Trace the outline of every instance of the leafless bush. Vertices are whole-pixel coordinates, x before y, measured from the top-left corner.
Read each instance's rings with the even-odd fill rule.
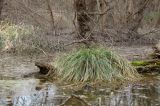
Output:
[[[33,26],[35,28],[39,27],[39,30],[34,30],[34,34],[31,40],[28,41],[29,44],[31,41],[39,39],[40,40],[35,42],[37,42],[38,47],[42,48],[47,51],[50,50],[54,51],[55,49],[61,47],[57,45],[69,45],[83,41],[87,41],[91,36],[91,40],[96,40],[100,43],[99,39],[103,40],[105,43],[130,42],[141,42],[142,39],[147,43],[146,39],[149,40],[151,35],[153,39],[152,43],[156,38],[157,41],[158,37],[157,36],[159,32],[155,32],[155,37],[152,36],[154,32],[151,34],[149,33],[146,37],[144,34],[152,31],[159,28],[160,22],[160,17],[159,13],[160,9],[159,0],[137,0],[139,1],[131,0],[66,0],[45,0],[47,1],[41,0],[26,0],[20,1],[22,0],[17,0],[9,1],[11,0],[6,0],[3,6],[2,14],[1,15],[3,19],[11,21],[16,24],[23,23]],[[80,10],[79,6],[76,4],[81,2],[84,8]],[[72,34],[80,35],[79,39],[75,40],[75,36]],[[50,49],[46,50],[47,45]]]

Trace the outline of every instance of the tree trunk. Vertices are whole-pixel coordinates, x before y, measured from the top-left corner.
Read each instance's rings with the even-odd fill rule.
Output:
[[[160,27],[160,15],[156,23],[155,27]]]
[[[0,0],[0,20],[2,20],[2,17],[1,16],[4,3],[4,0]]]
[[[77,21],[78,27],[79,37],[81,38],[85,38],[86,37],[86,33],[90,31],[90,27],[89,27],[88,23],[90,20],[87,14],[87,6],[85,1],[87,0],[75,0],[75,7],[77,15]]]

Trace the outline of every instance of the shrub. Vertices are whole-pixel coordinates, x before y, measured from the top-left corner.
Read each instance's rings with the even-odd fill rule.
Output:
[[[60,47],[63,46],[63,43],[62,43],[54,38],[53,39],[53,34],[47,35],[46,37],[46,32],[42,29],[38,27],[32,25],[22,24],[13,24],[9,22],[0,22],[0,50],[7,51],[14,51],[14,53],[19,54],[31,54],[29,55],[40,53],[45,53],[45,51],[48,52],[52,52],[58,49],[58,50],[62,49],[64,49]]]
[[[14,53],[19,54],[30,54],[44,52],[43,49],[43,48],[47,48],[46,42],[49,42],[45,40],[45,37],[41,37],[37,32],[40,32],[40,29],[31,25],[23,24],[13,24],[9,22],[0,22],[0,50],[7,51],[9,50],[10,51],[14,50]]]
[[[54,65],[57,70],[57,74],[62,77],[63,80],[70,81],[95,81],[99,80],[104,81],[121,80],[134,80],[140,77],[139,75],[134,68],[130,65],[128,61],[117,55],[116,55],[111,51],[104,48],[85,48],[83,49],[77,50],[71,53],[67,54],[65,54],[59,58],[57,58],[57,61],[55,61]]]
[[[10,45],[9,44],[13,46],[16,46],[16,44],[20,44],[22,43],[21,38],[26,37],[26,36],[31,34],[32,31],[25,26],[23,25],[17,25],[7,22],[1,22],[0,25],[0,45],[1,49],[6,47]]]

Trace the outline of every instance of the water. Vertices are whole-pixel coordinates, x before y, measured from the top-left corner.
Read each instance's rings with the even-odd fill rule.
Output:
[[[128,84],[127,86],[123,86],[117,89],[112,89],[108,87],[106,88],[94,90],[95,89],[86,90],[86,89],[78,91],[73,89],[64,89],[56,84],[51,83],[40,79],[30,78],[22,78],[24,74],[25,74],[38,71],[36,67],[34,67],[34,60],[33,62],[30,58],[18,57],[7,57],[9,56],[1,58],[0,63],[0,76],[1,74],[0,81],[0,106],[59,106],[65,102],[66,106],[86,106],[85,103],[89,104],[92,106],[160,106],[160,78],[155,79],[149,78],[145,81],[141,82],[137,82],[136,84]],[[72,96],[70,95],[75,95],[81,98],[81,99],[74,98],[70,98]],[[69,103],[65,101],[69,98]]]
[[[46,104],[44,105],[49,106],[52,104],[52,106],[56,106],[55,105],[57,101],[56,101],[52,103],[47,100],[49,98],[55,98],[56,94],[58,94],[57,87],[55,85],[47,84],[40,85],[39,82],[39,80],[33,79],[27,79],[23,80],[10,80],[0,81],[1,90],[0,91],[0,104],[3,106],[36,106],[42,106],[42,104]]]

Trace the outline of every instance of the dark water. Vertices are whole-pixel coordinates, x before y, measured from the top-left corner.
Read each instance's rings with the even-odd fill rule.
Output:
[[[79,96],[93,106],[160,106],[160,81],[151,82],[147,82],[139,84],[129,85],[120,89],[116,90],[109,90],[109,88],[96,90],[97,91],[84,91],[80,93],[82,94],[75,92],[77,91],[70,91],[70,93],[66,93],[63,89],[59,88],[55,85],[47,82],[43,83],[38,80],[34,79],[27,79],[21,80],[23,79],[19,80],[0,80],[0,106],[58,106],[61,104],[71,96],[71,94],[74,94]],[[77,105],[72,105],[75,106],[79,106],[78,103],[83,101],[71,99],[71,102],[77,103]]]
[[[151,80],[148,80],[134,84],[129,84],[120,88],[115,90],[108,88],[99,89],[95,90],[87,90],[77,91],[73,89],[71,90],[64,90],[63,87],[60,87],[55,84],[44,81],[42,82],[41,80],[32,78],[28,78],[24,79],[21,77],[24,73],[28,73],[37,70],[33,63],[30,59],[22,58],[12,57],[10,58],[3,58],[3,62],[1,59],[0,62],[0,76],[1,74],[0,81],[0,106],[59,106],[64,103],[67,99],[71,97],[73,94],[81,98],[82,99],[73,98],[69,99],[69,102],[66,102],[66,106],[86,106],[86,104],[81,102],[86,102],[92,106],[160,106],[160,77],[157,76],[155,80],[148,78]]]

